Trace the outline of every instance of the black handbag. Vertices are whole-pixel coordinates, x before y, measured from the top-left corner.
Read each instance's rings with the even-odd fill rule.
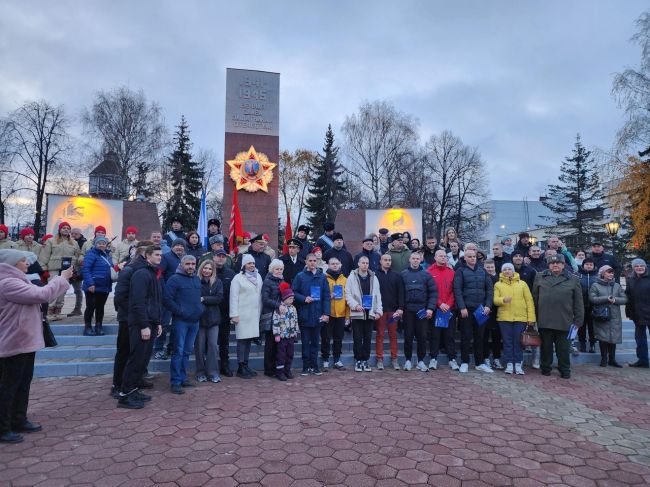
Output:
[[[592,317],[595,321],[602,322],[608,322],[611,318],[611,311],[609,305],[604,305],[600,306],[596,306],[592,308]]]
[[[53,333],[49,323],[46,319],[43,319],[42,324],[44,341],[47,348],[56,347],[58,343]]]

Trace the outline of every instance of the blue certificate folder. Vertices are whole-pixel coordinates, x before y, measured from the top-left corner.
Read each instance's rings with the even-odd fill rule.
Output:
[[[368,310],[372,309],[372,295],[363,295],[362,300],[362,307],[367,310]]]
[[[478,325],[483,326],[489,319],[489,315],[484,314],[483,311],[484,308],[480,305],[473,313]]]
[[[575,326],[575,324],[571,324],[569,330],[567,337],[568,340],[573,340],[576,338],[578,331],[578,327]]]
[[[435,321],[435,327],[442,328],[448,328],[452,313],[451,311],[444,313],[439,308],[436,312]]]
[[[333,287],[332,298],[335,299],[343,299],[343,286],[341,285],[334,285]]]
[[[425,319],[427,314],[427,312],[426,308],[424,308],[417,311],[417,318],[420,319]]]
[[[310,295],[312,299],[316,301],[320,301],[321,297],[321,287],[319,286],[311,286],[310,289]]]

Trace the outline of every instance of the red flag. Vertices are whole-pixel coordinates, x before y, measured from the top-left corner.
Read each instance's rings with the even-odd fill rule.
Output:
[[[284,254],[288,254],[288,246],[287,242],[292,238],[292,233],[291,220],[290,213],[291,212],[287,211],[287,220],[285,228],[284,242],[282,250],[283,255]]]
[[[236,253],[238,252],[238,245],[243,242],[243,227],[238,203],[237,190],[233,188],[232,206],[230,216],[229,236],[230,250]]]

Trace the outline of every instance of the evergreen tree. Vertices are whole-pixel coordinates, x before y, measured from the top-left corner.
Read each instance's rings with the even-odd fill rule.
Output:
[[[605,232],[602,225],[603,213],[604,209],[603,204],[604,195],[597,167],[589,151],[584,147],[578,133],[573,151],[572,157],[566,157],[561,166],[559,180],[560,184],[549,185],[547,198],[543,200],[543,204],[555,214],[549,218],[559,227],[556,233],[566,237],[568,246],[583,249],[588,246],[593,238],[602,238]]]
[[[324,222],[329,221],[334,222],[341,201],[341,197],[345,190],[345,185],[342,180],[343,169],[338,161],[338,154],[339,148],[334,146],[334,136],[330,124],[327,129],[323,151],[323,155],[318,155],[309,187],[310,196],[306,199],[306,208],[310,213],[309,222],[315,235],[322,235]]]
[[[178,218],[186,228],[195,228],[200,212],[200,198],[204,173],[204,168],[192,158],[188,126],[183,115],[174,137],[174,143],[175,147],[168,159],[170,168],[170,175],[173,192],[167,203],[163,216],[163,227],[169,230],[173,219]]]

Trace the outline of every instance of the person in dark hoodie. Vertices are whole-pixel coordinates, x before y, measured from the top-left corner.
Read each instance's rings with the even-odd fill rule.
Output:
[[[174,344],[171,360],[170,373],[171,391],[175,394],[184,394],[183,387],[190,387],[194,385],[187,379],[187,367],[197,336],[199,325],[199,321],[204,311],[204,307],[201,300],[201,280],[196,274],[196,258],[191,255],[186,255],[181,258],[180,264],[175,274],[166,282],[164,291],[165,305],[172,313],[172,320]]]
[[[536,273],[535,269],[528,265],[524,264],[524,259],[525,255],[519,250],[515,250],[511,255],[512,260],[515,270],[519,275],[520,279],[528,285],[530,291],[532,292],[533,285]]]
[[[362,250],[354,258],[353,264],[353,268],[358,268],[358,262],[360,257],[364,256],[368,258],[369,262],[369,269],[372,273],[376,273],[380,267],[380,257],[379,253],[374,250],[374,245],[372,237],[365,237],[362,242]]]
[[[548,269],[548,264],[544,255],[544,254],[539,246],[534,245],[530,247],[529,252],[528,258],[529,262],[528,265],[534,269],[538,273]]]
[[[423,247],[424,262],[426,263],[427,268],[428,268],[436,263],[435,255],[440,248],[437,243],[436,237],[430,236],[425,237],[425,244]]]
[[[435,282],[431,275],[420,267],[421,259],[419,252],[412,252],[409,258],[409,267],[401,272],[404,285],[405,299],[404,324],[404,351],[405,359],[404,370],[408,371],[412,370],[412,347],[414,335],[417,341],[417,355],[418,361],[417,368],[424,373],[429,369],[424,363],[427,347],[429,321],[432,317],[437,303],[438,294]]]
[[[530,235],[526,232],[521,232],[518,236],[518,240],[514,248],[513,254],[518,251],[525,257],[529,256],[529,250],[532,245],[530,242]]]
[[[170,358],[173,348],[173,334],[170,323],[171,319],[171,313],[167,307],[164,307],[162,311],[162,334],[155,340],[154,349],[154,358],[160,360],[166,360]],[[187,242],[180,238],[173,241],[171,247],[172,251],[163,255],[160,266],[163,276],[163,285],[174,275],[180,264],[181,258],[186,254]],[[165,343],[169,332],[169,341],[165,351]]]
[[[354,263],[352,255],[345,249],[343,237],[341,233],[335,232],[332,237],[334,246],[323,254],[323,261],[328,262],[331,257],[336,257],[341,263],[341,271],[346,278],[347,278],[354,267]]]
[[[626,293],[628,297],[628,302],[626,306],[626,313],[633,321],[635,325],[635,336],[637,361],[628,365],[632,367],[649,368],[650,366],[648,351],[648,344],[646,332],[650,327],[650,301],[647,296],[650,296],[650,275],[645,261],[640,258],[634,258],[631,263],[633,269],[633,273],[631,277],[627,279]]]
[[[494,262],[496,271],[497,279],[501,271],[501,268],[504,263],[511,263],[511,256],[503,251],[503,245],[500,243],[495,243],[492,247],[493,254],[492,259]]]
[[[131,262],[120,271],[114,292],[114,305],[117,312],[118,330],[113,375],[113,384],[111,388],[111,396],[118,400],[122,384],[125,366],[129,356],[130,348],[128,315],[129,305],[130,282],[134,273],[139,269],[147,266],[147,262],[144,256],[146,248],[154,244],[150,241],[140,241],[136,247],[136,253]],[[143,380],[139,388],[151,388],[153,384]]]
[[[583,261],[581,269],[578,276],[581,284],[584,309],[584,318],[585,326],[580,327],[578,331],[579,345],[579,352],[587,352],[586,341],[587,343],[587,333],[589,337],[589,353],[595,353],[595,343],[594,326],[592,314],[592,304],[589,299],[589,290],[593,284],[598,278],[598,271],[595,267],[593,258],[587,256]]]
[[[121,391],[119,395],[118,407],[132,409],[140,409],[144,406],[144,402],[150,401],[152,397],[141,393],[139,389],[146,365],[147,359],[150,355],[154,337],[162,332],[161,321],[161,314],[163,295],[159,266],[162,258],[162,249],[158,246],[146,247],[145,254],[147,265],[135,270],[130,280],[128,308],[129,340],[130,348],[129,355],[124,370]]]

